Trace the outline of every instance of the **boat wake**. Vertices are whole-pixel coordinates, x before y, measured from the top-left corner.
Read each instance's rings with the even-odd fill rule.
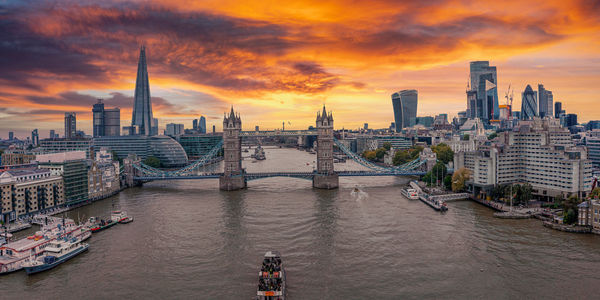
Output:
[[[368,198],[369,194],[363,191],[358,188],[354,188],[351,192],[350,194],[352,198],[353,198],[357,201],[360,201]]]

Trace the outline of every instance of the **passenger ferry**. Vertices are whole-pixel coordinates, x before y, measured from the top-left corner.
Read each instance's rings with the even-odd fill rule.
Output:
[[[82,242],[75,237],[61,237],[50,243],[46,246],[43,255],[36,257],[32,257],[24,262],[23,266],[28,275],[37,273],[51,269],[68,260],[85,251],[89,248],[88,244]]]
[[[286,274],[282,263],[281,256],[278,251],[268,251],[265,255],[259,275],[259,282],[257,290],[257,297],[254,299],[261,300],[284,300],[286,295]]]
[[[401,190],[401,194],[407,198],[411,200],[418,200],[419,198],[419,196],[416,190],[412,188],[406,187]]]
[[[48,244],[63,236],[70,236],[75,238],[80,241],[88,239],[91,235],[91,231],[83,226],[74,225],[74,221],[70,220],[65,222],[65,226],[59,225],[53,228],[46,228],[46,230],[36,232],[35,234],[19,240],[5,244],[0,247],[0,274],[3,274],[17,271],[23,268],[23,264],[29,257],[37,257],[43,253]]]
[[[111,219],[113,222],[117,222],[117,223],[127,219],[127,215],[126,212],[120,210],[116,210],[111,213]]]

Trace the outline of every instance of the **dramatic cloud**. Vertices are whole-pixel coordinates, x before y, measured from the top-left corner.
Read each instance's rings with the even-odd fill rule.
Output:
[[[470,0],[399,1],[327,1],[293,0],[284,2],[266,1],[253,2],[228,0],[214,1],[106,1],[101,4],[85,4],[80,1],[34,1],[8,1],[0,5],[0,105],[8,110],[0,113],[11,114],[11,122],[26,127],[26,112],[45,118],[61,119],[62,110],[80,111],[85,119],[98,95],[104,95],[106,105],[121,107],[124,120],[131,108],[133,88],[139,45],[146,44],[154,107],[162,119],[187,121],[192,115],[202,113],[212,119],[219,118],[219,112],[232,103],[241,108],[248,121],[245,125],[277,126],[283,119],[298,118],[297,125],[312,120],[317,107],[326,102],[336,113],[339,122],[353,127],[368,121],[371,114],[375,126],[386,126],[391,119],[389,94],[398,89],[415,88],[420,91],[420,114],[439,113],[437,104],[443,103],[444,112],[457,112],[465,107],[464,83],[468,74],[468,61],[485,59],[498,66],[499,86],[544,82],[570,109],[577,110],[583,98],[596,97],[600,92],[590,81],[598,78],[598,52],[600,45],[600,3],[592,0],[570,1],[518,1],[486,2]],[[549,70],[525,79],[518,70],[533,69],[543,64]],[[600,118],[600,112],[581,111],[581,119]],[[576,77],[551,72],[553,66],[567,73],[577,68]],[[573,61],[571,67],[555,64],[565,60]],[[0,133],[8,130],[2,122]]]

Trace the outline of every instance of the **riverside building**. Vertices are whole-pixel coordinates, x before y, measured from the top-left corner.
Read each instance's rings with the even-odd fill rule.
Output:
[[[592,163],[587,157],[587,151],[582,147],[574,146],[569,131],[561,127],[556,119],[541,119],[537,118],[532,121],[524,122],[513,130],[499,134],[497,143],[485,148],[480,147],[477,151],[461,151],[455,153],[454,162],[455,170],[464,167],[472,171],[471,179],[467,184],[474,194],[488,194],[496,184],[529,183],[533,188],[533,195],[544,200],[551,200],[559,194],[566,196],[573,194],[583,197],[590,191],[592,184]]]
[[[86,155],[84,151],[74,151],[70,152],[66,152],[50,154],[45,154],[36,156],[39,168],[48,169],[52,175],[63,177],[64,185],[65,204],[74,204],[88,200],[88,177]]]
[[[21,169],[11,170],[0,173],[0,186],[1,200],[0,204],[2,216],[2,220],[14,220],[21,216],[62,205],[64,201],[63,180],[60,176],[52,175],[50,171],[43,169],[32,168],[30,169]]]

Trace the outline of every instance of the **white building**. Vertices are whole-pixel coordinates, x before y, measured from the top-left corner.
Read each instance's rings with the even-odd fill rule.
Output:
[[[576,194],[581,197],[590,191],[592,183],[592,163],[587,157],[587,151],[582,147],[575,147],[572,141],[568,130],[560,127],[557,120],[552,119],[536,120],[523,123],[512,131],[499,134],[499,141],[488,148],[481,147],[475,151],[455,152],[454,164],[457,169],[463,167],[471,170],[473,174],[470,184],[473,192],[488,191],[498,184],[521,183],[530,183],[533,188],[533,194],[542,199],[549,200],[559,194],[565,195]]]

